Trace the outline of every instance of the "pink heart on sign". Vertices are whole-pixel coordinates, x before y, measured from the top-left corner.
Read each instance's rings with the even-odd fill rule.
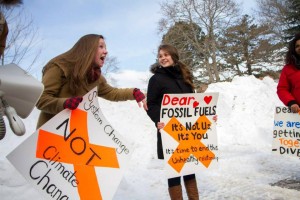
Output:
[[[193,104],[193,108],[197,107],[199,104],[199,102],[198,101],[194,101]]]
[[[205,95],[204,100],[206,103],[207,104],[209,104],[211,102],[212,98],[212,96],[206,96]]]

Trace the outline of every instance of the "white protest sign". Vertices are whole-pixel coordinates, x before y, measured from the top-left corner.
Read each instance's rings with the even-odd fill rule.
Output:
[[[216,114],[217,108],[218,93],[191,93],[187,94],[165,94],[162,102],[160,116],[160,121],[165,123],[165,127],[161,131],[163,146],[164,159],[166,163],[166,169],[168,178],[195,173],[200,170],[202,170],[215,165],[218,160],[218,149],[216,127],[213,118]]]
[[[296,157],[300,158],[300,114],[298,113],[292,113],[290,109],[286,107],[276,107],[274,119],[273,141],[272,144],[272,152],[276,154],[281,155]]]
[[[64,110],[51,119],[9,154],[7,158],[17,169],[46,199],[68,200],[112,199],[115,192],[128,165],[133,149],[129,143],[123,139],[104,117],[98,104],[97,89],[96,87],[84,96],[82,101],[76,110]]]

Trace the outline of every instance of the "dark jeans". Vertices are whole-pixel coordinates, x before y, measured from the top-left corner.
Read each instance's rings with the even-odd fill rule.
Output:
[[[157,132],[157,151],[158,159],[164,159],[163,150],[162,141],[161,134],[158,130]]]
[[[168,179],[168,185],[169,187],[176,186],[181,184],[181,177],[176,177]],[[184,181],[188,181],[189,180],[197,178],[195,176],[195,174],[189,174],[191,175],[187,175],[183,176]]]

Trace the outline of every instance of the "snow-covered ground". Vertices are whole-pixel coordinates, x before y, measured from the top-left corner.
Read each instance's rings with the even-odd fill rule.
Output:
[[[224,199],[233,200],[276,200],[295,200],[300,198],[300,191],[270,185],[281,180],[288,179],[300,179],[300,163],[299,159],[273,155],[271,150],[273,122],[275,106],[283,106],[276,94],[277,83],[267,77],[262,80],[250,77],[235,77],[232,82],[215,83],[209,86],[207,92],[219,92],[219,98],[217,112],[218,116],[217,129],[219,148],[219,168],[199,172],[196,176],[201,200],[220,200]],[[104,114],[113,127],[128,140],[134,141],[135,150],[133,154],[130,166],[125,174],[113,200],[168,200],[167,180],[164,174],[164,169],[162,161],[156,159],[156,131],[154,125],[143,109],[139,108],[135,101],[119,102],[112,102],[100,99],[99,104]],[[17,137],[9,129],[5,138],[0,141],[0,200],[19,200],[42,199],[41,195],[29,184],[25,180],[6,159],[6,155],[31,134],[35,131],[36,121],[40,111],[34,110],[25,121],[27,132],[24,137]]]

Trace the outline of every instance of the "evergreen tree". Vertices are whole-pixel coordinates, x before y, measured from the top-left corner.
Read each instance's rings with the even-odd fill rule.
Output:
[[[202,30],[197,24],[193,23],[189,23],[181,21],[179,21],[174,24],[167,32],[163,37],[162,39],[162,43],[165,43],[170,44],[174,46],[178,49],[180,55],[181,61],[191,68],[192,72],[198,71],[200,67],[201,69],[203,66],[203,52],[198,50],[201,49],[201,50],[204,48],[199,48],[199,46],[203,46],[203,42],[205,37],[205,35]],[[197,85],[197,80],[196,83]]]
[[[225,66],[230,66],[238,75],[247,74],[249,75],[262,73],[262,68],[253,68],[253,66],[259,63],[261,65],[264,63],[272,63],[277,61],[277,51],[280,46],[272,41],[272,35],[268,26],[266,25],[258,25],[254,23],[254,18],[247,15],[244,15],[238,23],[228,28],[220,41],[220,45],[222,46],[222,56],[226,62]],[[241,70],[241,67],[246,67],[246,70]]]
[[[287,0],[288,10],[287,8],[286,19],[287,27],[288,27],[285,31],[286,38],[288,41],[293,38],[295,34],[300,33],[300,0]]]

